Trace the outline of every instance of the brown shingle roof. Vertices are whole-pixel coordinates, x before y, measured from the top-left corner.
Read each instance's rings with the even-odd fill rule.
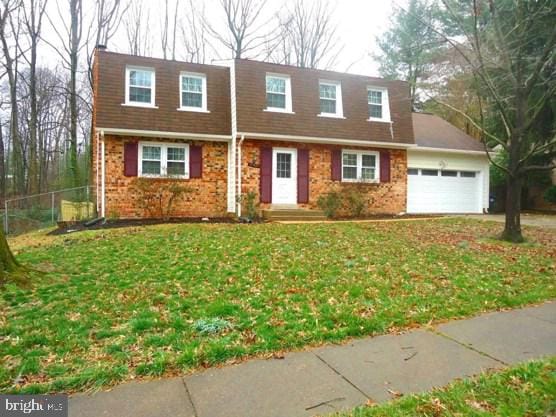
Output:
[[[413,113],[413,126],[415,142],[419,147],[426,147],[444,149],[475,151],[484,151],[484,146],[479,140],[475,139],[443,119],[435,115],[424,113]]]

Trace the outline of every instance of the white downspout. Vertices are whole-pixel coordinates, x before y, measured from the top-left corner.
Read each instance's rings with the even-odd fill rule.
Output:
[[[101,140],[102,138],[101,145],[101,188],[101,217],[105,219],[105,203],[106,205],[105,196],[105,142],[104,131],[101,131]]]
[[[236,183],[235,174],[236,170],[235,166],[236,160],[236,138],[232,135],[231,141],[228,144],[229,153],[228,164],[228,212],[232,213],[236,213],[236,198],[235,194],[236,188]]]
[[[237,216],[241,218],[242,202],[241,200],[242,196],[241,182],[242,178],[241,172],[242,162],[242,155],[241,150],[242,144],[245,138],[242,134],[237,148],[237,199],[238,203],[237,208]]]

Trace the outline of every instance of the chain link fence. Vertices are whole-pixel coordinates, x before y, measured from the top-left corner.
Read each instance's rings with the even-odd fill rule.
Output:
[[[59,222],[72,222],[83,221],[95,218],[96,214],[93,191],[93,187],[85,186],[9,199],[5,200],[3,210],[3,226],[6,234],[15,235],[56,225]]]

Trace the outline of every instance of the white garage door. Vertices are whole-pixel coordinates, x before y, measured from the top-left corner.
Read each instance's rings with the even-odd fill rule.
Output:
[[[408,172],[408,199],[407,203],[408,213],[481,213],[481,172],[469,171],[443,170],[410,168]]]

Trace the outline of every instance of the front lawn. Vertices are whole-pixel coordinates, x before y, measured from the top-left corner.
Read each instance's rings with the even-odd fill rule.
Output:
[[[53,392],[83,390],[144,376],[170,375],[250,355],[260,355],[359,336],[378,334],[435,321],[472,315],[483,311],[529,304],[556,297],[556,235],[540,229],[527,229],[531,242],[517,247],[488,238],[499,232],[501,225],[463,219],[444,219],[393,223],[349,223],[289,225],[171,225],[88,232],[52,238],[26,237],[11,242],[21,261],[50,272],[37,278],[32,290],[8,286],[0,292],[0,392]]]
[[[507,370],[457,382],[443,389],[436,390],[430,393],[411,396],[375,407],[360,407],[351,412],[333,415],[337,417],[420,417],[485,416],[518,416],[537,417],[554,416],[556,412],[556,358],[530,362]]]

